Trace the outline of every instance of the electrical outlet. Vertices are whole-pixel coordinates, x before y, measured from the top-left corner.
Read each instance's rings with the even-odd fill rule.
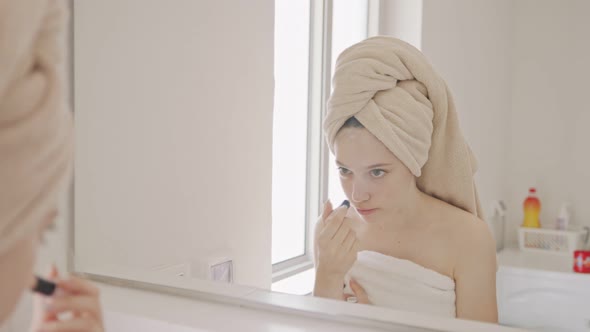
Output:
[[[210,272],[210,276],[211,280],[224,282],[229,283],[233,282],[233,260],[227,260],[221,262],[212,264],[209,266]]]

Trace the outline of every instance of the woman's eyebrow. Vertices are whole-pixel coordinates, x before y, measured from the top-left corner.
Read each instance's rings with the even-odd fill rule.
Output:
[[[339,166],[346,167],[343,163],[337,160],[336,159],[336,164]]]
[[[370,169],[379,167],[390,166],[393,164],[389,163],[376,163],[378,164],[374,164],[367,167],[366,168]],[[345,168],[348,166],[346,166],[342,163],[340,161],[336,160],[336,164],[338,164],[338,166],[345,167]]]
[[[391,166],[393,164],[389,163],[380,163],[376,164],[366,167],[371,169],[374,168],[375,168],[387,166]]]

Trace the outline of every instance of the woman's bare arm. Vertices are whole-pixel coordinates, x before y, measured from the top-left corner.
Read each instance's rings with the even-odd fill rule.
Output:
[[[480,219],[470,222],[470,227],[466,227],[465,231],[461,238],[454,276],[456,283],[456,300],[457,318],[497,323],[498,319],[496,292],[496,274],[497,268],[495,243],[487,224]]]

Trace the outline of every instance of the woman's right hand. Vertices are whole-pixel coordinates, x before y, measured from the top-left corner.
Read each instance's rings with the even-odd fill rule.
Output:
[[[333,211],[331,203],[329,201],[325,204],[323,212],[316,226],[315,242],[316,274],[316,291],[318,285],[335,284],[339,289],[339,295],[334,294],[328,297],[340,297],[342,294],[342,284],[345,276],[356,260],[359,247],[359,242],[355,232],[349,224],[350,220],[345,218],[348,208],[347,206],[343,205]]]
[[[39,331],[64,332],[100,332],[104,331],[103,321],[98,289],[88,281],[75,277],[63,278],[58,278],[57,270],[53,267],[48,279],[54,281],[57,285],[56,293],[50,297],[43,297],[37,294],[34,295],[34,313],[30,331],[35,332]],[[63,320],[58,318],[62,313],[70,313],[69,318]]]

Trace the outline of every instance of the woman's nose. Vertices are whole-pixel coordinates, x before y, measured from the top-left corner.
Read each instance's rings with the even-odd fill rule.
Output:
[[[351,196],[351,200],[356,203],[367,201],[370,197],[369,191],[367,190],[367,186],[361,181],[355,181],[353,184]]]

